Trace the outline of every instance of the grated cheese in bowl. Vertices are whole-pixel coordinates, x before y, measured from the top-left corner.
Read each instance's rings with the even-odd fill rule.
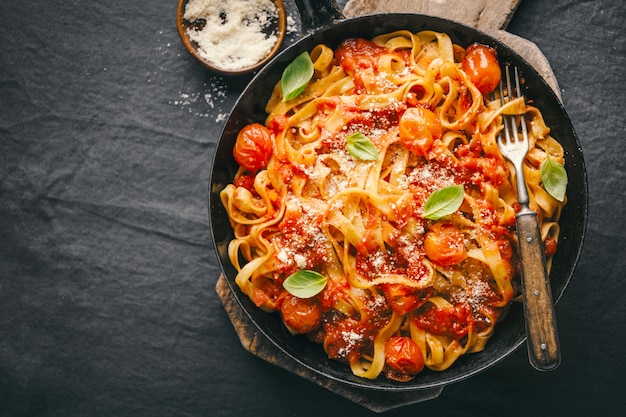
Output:
[[[259,62],[268,55],[278,40],[277,35],[272,29],[278,17],[278,10],[273,0],[189,0],[185,8],[183,19],[196,24],[198,28],[187,29],[187,33],[190,39],[198,44],[198,54],[216,67],[229,71],[234,71],[249,67]]]

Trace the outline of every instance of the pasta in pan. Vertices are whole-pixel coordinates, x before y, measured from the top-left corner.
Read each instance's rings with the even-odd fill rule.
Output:
[[[371,39],[346,39],[334,50],[319,44],[309,53],[313,74],[305,89],[287,100],[284,84],[278,83],[266,107],[267,120],[243,127],[233,151],[240,168],[233,180],[220,194],[236,236],[229,244],[229,258],[237,270],[236,283],[261,310],[279,312],[288,329],[322,345],[329,357],[347,363],[356,376],[372,379],[382,376],[399,381],[410,381],[425,367],[439,372],[451,366],[461,355],[482,350],[519,289],[515,215],[518,208],[514,175],[498,149],[497,137],[502,129],[502,114],[526,114],[532,146],[524,166],[532,207],[539,215],[547,259],[555,252],[559,233],[558,218],[564,204],[545,190],[539,168],[547,159],[564,165],[563,147],[552,138],[539,110],[516,99],[502,107],[491,95],[501,76],[494,50],[481,44],[462,48],[443,33],[398,31]]]

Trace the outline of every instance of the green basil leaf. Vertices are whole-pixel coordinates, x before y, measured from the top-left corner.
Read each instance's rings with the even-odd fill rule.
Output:
[[[463,202],[464,196],[464,187],[461,185],[455,185],[439,189],[430,194],[424,205],[423,212],[423,217],[432,220],[438,220],[448,215],[453,213],[460,207]]]
[[[544,188],[550,195],[559,201],[563,203],[568,182],[567,172],[563,166],[549,157],[542,163],[540,170],[541,177]]]
[[[282,101],[288,101],[298,96],[306,87],[314,74],[313,64],[309,55],[308,52],[303,52],[290,63],[285,69],[282,75],[281,81],[281,85],[283,97]]]
[[[306,270],[299,270],[287,278],[283,283],[283,287],[291,294],[299,298],[310,298],[316,295],[322,291],[326,285],[327,281],[326,277],[314,271]]]
[[[348,151],[353,157],[357,159],[373,161],[374,160],[378,160],[379,156],[378,152],[375,146],[370,139],[363,134],[359,132],[346,136],[347,143],[346,147]]]

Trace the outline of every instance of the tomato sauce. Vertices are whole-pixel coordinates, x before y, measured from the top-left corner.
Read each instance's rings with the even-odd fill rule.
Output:
[[[466,304],[458,304],[449,308],[438,308],[432,305],[429,306],[424,313],[414,316],[413,319],[417,327],[435,335],[440,335],[459,340],[466,336],[469,330],[471,323],[471,308]]]
[[[382,54],[393,54],[399,57],[402,61],[408,62],[409,58],[407,51],[403,51],[393,52],[382,46],[380,46],[371,41],[360,38],[354,38],[343,41],[336,50],[335,55],[340,65],[346,73],[352,76],[355,84],[355,90],[358,94],[367,92],[367,83],[364,78],[363,74],[373,75],[378,73],[379,68],[378,61]],[[381,88],[383,85],[375,85],[376,88]]]
[[[242,187],[253,193],[257,193],[256,192],[254,188],[254,183],[255,177],[254,177],[250,175],[241,175],[241,176],[235,179],[233,183],[236,187]]]
[[[551,256],[555,254],[557,249],[557,241],[551,237],[547,237],[544,242],[544,246],[545,256]]]
[[[343,69],[349,74],[353,75],[356,71],[367,68],[376,69],[378,59],[380,55],[387,52],[387,49],[372,42],[361,38],[355,38],[343,41],[337,49],[335,55]]]

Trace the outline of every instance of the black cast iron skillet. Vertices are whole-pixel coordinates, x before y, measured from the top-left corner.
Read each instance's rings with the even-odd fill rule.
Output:
[[[475,42],[495,47],[501,63],[508,62],[517,66],[524,76],[527,99],[540,109],[552,134],[564,147],[569,183],[567,191],[568,201],[561,218],[561,237],[550,275],[554,301],[558,300],[563,293],[573,273],[581,251],[587,222],[587,180],[581,147],[571,122],[560,101],[549,86],[531,66],[509,47],[480,31],[445,19],[411,14],[380,14],[344,20],[333,1],[296,0],[302,16],[303,28],[310,33],[275,57],[253,78],[236,103],[219,139],[213,162],[209,193],[209,207],[211,227],[218,256],[226,279],[240,305],[261,333],[291,358],[319,375],[355,388],[392,392],[403,392],[440,387],[469,377],[501,361],[524,343],[526,337],[522,305],[515,302],[502,322],[497,325],[493,335],[482,352],[465,355],[447,370],[440,372],[425,370],[409,383],[400,383],[380,378],[373,381],[354,376],[347,365],[328,359],[321,345],[314,344],[303,337],[295,337],[285,329],[277,313],[269,314],[260,310],[242,293],[234,282],[236,273],[227,256],[227,245],[234,235],[218,193],[233,179],[237,166],[232,156],[232,151],[238,131],[245,125],[252,122],[263,122],[266,117],[264,108],[274,86],[279,80],[285,67],[301,52],[310,50],[321,42],[334,49],[342,39],[354,37],[371,38],[379,34],[405,29],[415,32],[427,29],[447,33],[455,43],[465,47]]]

